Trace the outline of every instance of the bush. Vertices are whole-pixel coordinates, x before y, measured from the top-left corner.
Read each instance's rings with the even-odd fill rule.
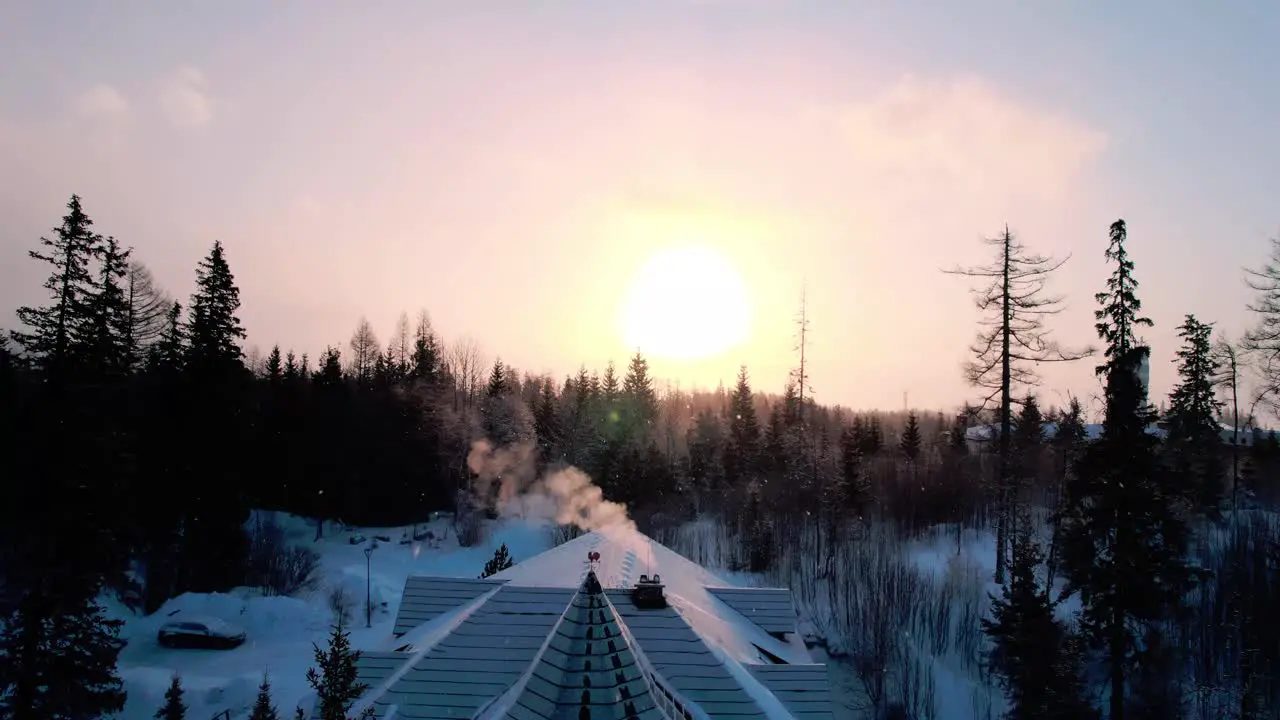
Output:
[[[247,585],[260,588],[268,595],[291,595],[313,587],[320,559],[319,554],[310,548],[287,544],[283,530],[273,517],[260,515],[255,520],[250,536],[250,547],[247,572]]]
[[[329,607],[333,613],[336,624],[349,625],[352,614],[356,602],[344,586],[334,585],[330,590],[327,598]]]
[[[481,513],[472,508],[468,508],[464,511],[458,513],[455,517],[455,532],[459,546],[464,547],[471,547],[480,543],[484,537]]]

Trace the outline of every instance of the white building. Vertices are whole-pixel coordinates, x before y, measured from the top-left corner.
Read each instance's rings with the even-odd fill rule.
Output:
[[[628,527],[591,532],[484,580],[410,576],[396,617],[394,646],[361,656],[358,677],[371,688],[352,710],[353,717],[372,705],[377,717],[392,720],[455,718],[528,720],[737,719],[835,720],[825,665],[813,663],[798,633],[790,590],[734,588],[697,565]]]

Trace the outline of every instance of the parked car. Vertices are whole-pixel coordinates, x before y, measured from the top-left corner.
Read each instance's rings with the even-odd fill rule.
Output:
[[[240,645],[245,641],[246,635],[243,630],[231,624],[216,618],[201,618],[167,622],[158,632],[158,641],[161,646],[171,648],[231,649]]]

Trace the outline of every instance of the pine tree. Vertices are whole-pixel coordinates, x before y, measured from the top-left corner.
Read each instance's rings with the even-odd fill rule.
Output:
[[[534,411],[534,428],[538,441],[540,458],[544,466],[552,461],[557,454],[562,455],[562,432],[558,402],[551,378],[544,378]]]
[[[613,404],[617,402],[621,395],[619,382],[616,373],[615,363],[611,360],[606,364],[606,368],[600,382],[600,391],[610,410],[613,410]]]
[[[190,365],[197,373],[224,378],[244,370],[242,349],[239,343],[247,337],[236,314],[240,306],[239,290],[236,286],[221,243],[216,241],[208,256],[201,261],[197,269],[197,290],[191,301],[188,331]]]
[[[1062,311],[1062,298],[1043,294],[1048,278],[1067,261],[1031,253],[1006,227],[1000,237],[985,240],[987,244],[998,248],[994,261],[986,266],[954,269],[946,272],[981,279],[988,283],[974,291],[976,306],[985,314],[977,339],[970,349],[974,357],[964,368],[966,380],[973,386],[989,392],[982,406],[999,397],[999,475],[997,481],[997,539],[995,581],[1003,583],[1006,560],[1012,537],[1009,532],[1014,516],[1010,497],[1012,492],[1011,441],[1014,395],[1017,386],[1032,386],[1041,382],[1034,368],[1041,363],[1075,361],[1091,355],[1092,349],[1066,350],[1050,339],[1045,319]]]
[[[775,552],[773,526],[764,509],[759,484],[753,481],[747,488],[747,500],[742,525],[742,535],[745,540],[746,568],[751,572],[764,572],[772,568]]]
[[[1082,603],[1081,625],[1084,636],[1105,653],[1110,673],[1109,720],[1123,720],[1126,710],[1126,686],[1139,664],[1136,633],[1153,628],[1186,594],[1193,578],[1185,563],[1188,531],[1176,498],[1169,493],[1168,475],[1157,460],[1157,442],[1147,430],[1156,415],[1148,402],[1141,371],[1150,351],[1137,338],[1136,329],[1152,323],[1140,314],[1141,304],[1136,295],[1137,282],[1125,246],[1127,232],[1123,219],[1112,224],[1106,258],[1115,265],[1106,292],[1096,295],[1101,308],[1096,311],[1098,336],[1107,344],[1104,363],[1097,370],[1106,377],[1106,405],[1102,436],[1083,451],[1067,490],[1062,536],[1062,562],[1069,592],[1080,592]]]
[[[322,356],[320,368],[312,378],[314,383],[320,386],[331,387],[337,387],[343,384],[344,377],[341,360],[341,353],[337,348],[328,347]],[[304,355],[304,366],[306,364]]]
[[[899,447],[901,451],[909,460],[914,461],[919,457],[921,451],[922,441],[917,415],[912,411],[908,416],[907,424],[900,440]]]
[[[982,618],[983,629],[992,642],[992,667],[1001,678],[1010,706],[1005,717],[1011,720],[1081,720],[1095,716],[1085,703],[1079,656],[1071,648],[1068,631],[1054,616],[1056,604],[1050,599],[1049,588],[1040,586],[1035,572],[1042,559],[1039,548],[1028,532],[1019,532],[1015,542],[1011,568],[1011,581],[1002,587],[1000,597],[992,597],[992,618]],[[1022,525],[1027,528],[1029,522],[1024,518]]]
[[[688,458],[687,474],[694,498],[700,510],[702,500],[725,490],[725,475],[722,458],[727,458],[726,443],[721,423],[715,413],[708,409],[703,409],[698,414],[692,426],[687,432]]]
[[[417,327],[415,331],[410,373],[415,378],[420,379],[431,385],[438,384],[441,380],[441,360],[442,350],[432,329],[428,315],[424,310],[419,315]]]
[[[636,352],[631,359],[622,385],[623,419],[627,437],[636,440],[646,440],[651,432],[658,415],[658,403],[653,381],[649,374],[648,362],[640,352]]]
[[[282,363],[282,359],[279,345],[274,345],[268,356],[266,363],[266,375],[269,382],[274,386],[280,384],[284,377],[284,373],[285,369]],[[292,357],[289,361],[292,362]]]
[[[56,384],[62,382],[82,353],[92,317],[89,306],[95,287],[89,264],[101,254],[102,237],[92,231],[93,221],[83,212],[79,197],[73,194],[67,206],[68,210],[53,239],[41,237],[40,242],[46,251],[29,251],[29,257],[49,264],[53,269],[43,286],[51,295],[51,304],[43,307],[19,307],[16,314],[28,331],[11,331],[11,337],[46,375],[47,379]]]
[[[318,696],[319,720],[347,720],[347,714],[356,701],[369,689],[367,684],[359,681],[357,668],[361,652],[350,649],[349,636],[340,617],[338,621],[332,628],[327,649],[323,650],[313,642],[314,659],[318,667],[307,668],[306,680]]]
[[[497,358],[491,370],[490,376],[486,388],[486,398],[498,398],[507,394],[511,389],[507,375],[507,371],[502,362],[501,358]]]
[[[151,355],[149,364],[152,370],[175,372],[183,368],[187,352],[185,345],[185,335],[181,319],[182,307],[179,302],[174,301],[167,311],[164,330]]]
[[[488,561],[479,577],[481,579],[487,578],[511,567],[514,565],[514,561],[510,556],[507,546],[503,543],[495,552],[493,557]]]
[[[759,473],[759,461],[761,430],[756,411],[747,368],[743,365],[739,371],[736,384],[729,398],[729,434],[723,461],[726,482],[733,488],[742,488]]]
[[[1010,473],[1009,500],[1013,521],[1010,526],[1010,532],[1016,534],[1019,530],[1017,525],[1023,505],[1025,492],[1037,478],[1037,474],[1040,468],[1044,437],[1044,419],[1037,399],[1033,394],[1029,394],[1023,399],[1013,425],[1010,446]]]
[[[264,672],[262,680],[259,686],[258,693],[250,715],[248,720],[279,720],[279,715],[275,707],[271,701],[271,687],[268,675]]]
[[[46,718],[90,718],[121,711],[126,696],[116,669],[118,655],[124,644],[118,637],[122,622],[106,619],[101,608],[92,598],[98,586],[73,588],[59,582],[60,578],[52,577],[22,595],[9,615],[0,620],[0,659],[0,717],[16,720],[42,720]]]
[[[180,674],[175,673],[172,677],[170,685],[164,694],[165,702],[153,716],[157,720],[184,720],[188,708],[184,701],[184,690],[181,684]]]
[[[129,372],[133,365],[130,314],[124,287],[128,273],[129,250],[121,248],[114,237],[108,237],[101,243],[99,255],[99,270],[94,292],[87,300],[89,343],[87,363],[97,378],[119,378]]]
[[[1220,368],[1212,343],[1212,325],[1200,322],[1192,315],[1188,315],[1178,330],[1184,344],[1177,354],[1180,383],[1171,391],[1166,419],[1168,429],[1167,443],[1172,452],[1176,473],[1200,510],[1216,517],[1222,499],[1224,466],[1218,418],[1223,404],[1216,395],[1216,382]]]
[[[861,420],[855,416],[851,424],[843,426],[839,440],[839,456],[840,472],[844,483],[846,504],[859,518],[864,517],[871,500],[870,484],[866,474],[862,471],[861,430]]]

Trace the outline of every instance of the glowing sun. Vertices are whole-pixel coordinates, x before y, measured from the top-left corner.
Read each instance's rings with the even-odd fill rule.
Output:
[[[749,294],[740,274],[728,259],[716,252],[704,247],[683,247],[660,252],[649,259],[637,272],[621,312],[620,325],[624,340],[630,348],[638,348],[646,354],[665,358],[690,360],[712,357],[742,344],[749,335],[752,311]]]

